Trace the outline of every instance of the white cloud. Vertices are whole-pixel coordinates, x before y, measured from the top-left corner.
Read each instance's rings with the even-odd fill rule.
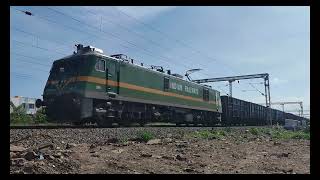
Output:
[[[282,79],[280,79],[276,77],[272,79],[271,80],[270,84],[271,82],[271,86],[272,84],[277,85],[286,83],[289,81]]]
[[[111,24],[107,22],[113,21],[120,24],[125,26],[129,26],[136,22],[133,18],[127,16],[131,16],[135,18],[144,22],[145,22],[154,18],[166,12],[175,8],[177,8],[172,6],[168,7],[162,6],[140,6],[136,7],[132,6],[117,6],[113,7],[107,6],[109,7],[82,7],[83,10],[82,13],[88,12],[92,12],[87,14],[82,14],[84,19],[89,20],[90,23],[95,24],[100,24],[102,16],[104,23],[104,27],[110,27]]]
[[[251,56],[244,57],[243,55],[242,59],[240,56],[236,61],[233,62],[240,64],[252,64],[254,63],[256,65],[264,65],[270,63],[270,60],[266,59],[268,58],[258,57],[249,57]],[[228,58],[231,59],[231,58],[232,57]]]
[[[159,15],[175,8],[177,7],[171,6],[168,7],[164,6],[148,6],[128,7],[118,6],[117,9],[126,13],[138,19],[149,19],[154,18]]]

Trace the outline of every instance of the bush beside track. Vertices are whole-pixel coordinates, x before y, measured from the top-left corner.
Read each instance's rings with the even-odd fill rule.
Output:
[[[48,117],[45,115],[43,110],[41,109],[40,109],[34,114],[33,115],[27,114],[26,113],[22,106],[17,106],[19,107],[14,107],[12,112],[10,114],[10,125],[31,125],[44,124],[48,124]]]

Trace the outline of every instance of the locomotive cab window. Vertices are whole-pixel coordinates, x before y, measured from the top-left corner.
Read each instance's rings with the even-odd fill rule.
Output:
[[[168,91],[169,87],[169,78],[168,77],[164,77],[164,91]]]
[[[96,70],[99,71],[103,71],[104,73],[105,69],[105,65],[106,67],[105,62],[105,60],[98,59],[100,60],[97,60],[95,67]]]
[[[203,100],[205,101],[209,101],[209,90],[207,89],[203,89]]]

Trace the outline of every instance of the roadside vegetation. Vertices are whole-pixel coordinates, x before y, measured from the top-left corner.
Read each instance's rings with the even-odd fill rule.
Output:
[[[148,131],[142,131],[138,132],[138,139],[144,142],[148,142],[150,140],[155,138],[155,135],[152,133]]]
[[[197,131],[191,134],[191,136],[195,137],[195,138],[212,139],[221,139],[229,133],[224,130],[204,130],[202,131]]]
[[[243,136],[239,134],[238,138],[248,138],[248,136],[259,137],[269,137],[273,139],[303,139],[310,140],[310,133],[309,128],[298,130],[296,131],[286,130],[279,126],[277,126],[270,128],[271,127],[266,127],[250,128],[245,131],[245,135]],[[189,137],[199,138],[206,139],[222,139],[228,136],[232,136],[235,137],[237,133],[238,130],[229,128],[221,128],[223,129],[211,130],[202,130],[194,132],[190,134],[189,133]]]
[[[19,105],[21,106],[16,107],[13,105],[11,105],[12,109],[12,111],[10,114],[10,125],[21,125],[40,124],[44,124],[48,122],[47,120],[47,116],[45,114],[43,109],[40,109],[33,115],[26,114],[25,110],[24,110],[23,106]]]
[[[270,136],[275,139],[305,139],[310,140],[310,133],[309,128],[304,129],[295,131],[287,130],[284,129],[280,127],[275,127],[271,128],[250,128],[249,131],[252,135],[261,136],[266,136],[264,135]]]

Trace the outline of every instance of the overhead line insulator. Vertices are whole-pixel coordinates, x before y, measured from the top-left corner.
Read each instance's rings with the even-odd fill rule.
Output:
[[[20,10],[22,12],[26,14],[26,15],[33,16],[33,14],[32,13],[28,11],[24,11]]]

